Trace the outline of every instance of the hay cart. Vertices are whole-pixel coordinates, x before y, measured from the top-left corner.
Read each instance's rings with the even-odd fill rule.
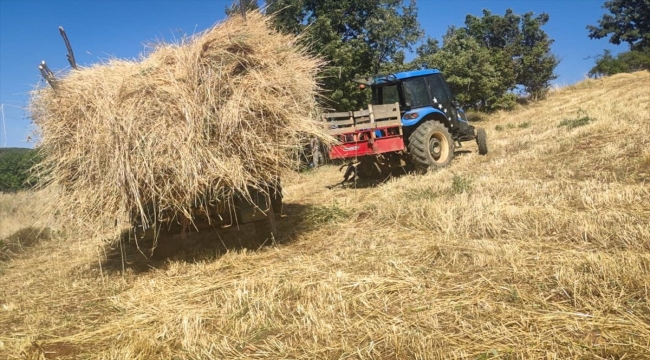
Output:
[[[463,111],[456,103],[450,90],[441,73],[433,69],[425,69],[357,80],[363,89],[368,85],[372,91],[372,103],[364,110],[345,112],[326,113],[322,115],[322,122],[332,136],[338,139],[339,143],[331,147],[329,153],[330,159],[358,160],[357,173],[359,177],[372,177],[393,169],[397,166],[427,169],[447,166],[453,158],[455,149],[462,147],[462,142],[477,141],[479,154],[484,155],[488,153],[485,129],[470,126]]]
[[[271,239],[276,233],[275,214],[281,212],[282,202],[279,174],[292,169],[295,162],[291,149],[297,148],[308,138],[325,139],[328,135],[313,123],[309,115],[317,111],[315,96],[317,69],[324,64],[320,59],[308,56],[292,36],[274,31],[268,18],[259,12],[249,12],[242,18],[232,17],[178,45],[161,45],[139,61],[117,60],[93,67],[78,67],[68,38],[63,28],[59,28],[67,48],[71,72],[59,78],[43,61],[38,67],[49,86],[38,89],[31,101],[32,118],[42,134],[48,180],[42,183],[63,188],[53,207],[83,222],[103,237],[105,227],[128,227],[139,239],[184,236],[189,232],[252,223],[258,238]],[[265,76],[271,70],[275,76]]]
[[[281,187],[279,183],[276,185],[267,185],[260,189],[249,186],[247,195],[237,194],[227,199],[216,199],[210,202],[197,204],[193,210],[192,219],[182,216],[158,219],[155,226],[143,226],[141,222],[136,222],[133,229],[138,240],[150,241],[184,239],[193,232],[199,232],[203,230],[213,230],[227,228],[234,226],[240,227],[252,223],[256,241],[265,241],[276,237],[276,217],[281,214],[283,205]],[[135,213],[133,219],[139,218]],[[153,207],[147,207],[151,211]]]

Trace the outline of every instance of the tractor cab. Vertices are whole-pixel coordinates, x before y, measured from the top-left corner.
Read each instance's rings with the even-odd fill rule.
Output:
[[[454,137],[461,141],[465,138],[475,138],[474,129],[468,125],[464,112],[458,106],[442,74],[437,69],[425,69],[378,76],[370,78],[357,80],[357,81],[372,88],[372,105],[399,103],[402,115],[402,123],[406,128],[416,125],[426,118],[434,118],[447,126]]]

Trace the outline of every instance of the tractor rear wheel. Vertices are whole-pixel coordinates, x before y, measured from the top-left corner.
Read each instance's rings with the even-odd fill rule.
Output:
[[[413,161],[417,167],[424,168],[437,168],[447,166],[453,158],[454,154],[454,142],[448,130],[442,123],[435,121],[426,121],[418,126],[414,132],[409,136],[409,151]]]
[[[485,155],[488,153],[487,138],[486,132],[484,128],[478,128],[477,131],[476,136],[476,140],[478,147],[478,153],[481,155]]]

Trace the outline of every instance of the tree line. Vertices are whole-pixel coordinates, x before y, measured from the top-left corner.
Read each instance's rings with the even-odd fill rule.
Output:
[[[441,69],[462,107],[486,111],[512,108],[516,103],[517,96],[524,95],[534,100],[543,98],[556,78],[555,70],[560,60],[550,49],[554,41],[542,28],[551,20],[547,13],[536,14],[532,12],[517,14],[509,9],[503,14],[495,14],[486,9],[481,16],[467,15],[462,27],[449,27],[442,39],[442,45],[436,38],[426,37],[417,19],[417,8],[414,0],[265,0],[265,12],[275,14],[274,25],[281,31],[302,35],[314,52],[321,55],[330,63],[324,71],[322,83],[328,99],[326,106],[344,111],[365,107],[369,94],[360,90],[352,79],[373,75],[427,67]],[[650,18],[648,11],[650,0],[611,0],[602,5],[613,14],[604,15],[597,26],[588,26],[590,38],[610,37],[612,43],[629,42],[632,54],[622,54],[615,58],[609,53],[597,57],[596,65],[590,74],[600,76],[647,67],[648,22]],[[236,0],[226,10],[227,16],[241,13],[240,3],[247,10],[260,8],[257,0]],[[407,52],[417,55],[412,61],[406,61]]]
[[[590,77],[597,77],[613,75],[619,73],[643,70],[650,70],[650,0],[614,0],[605,2],[602,7],[609,11],[598,22],[597,26],[591,25],[587,27],[589,31],[589,37],[593,39],[601,39],[609,36],[610,43],[617,45],[626,42],[630,50],[614,56],[607,49],[603,54],[596,56],[596,64],[589,72]]]

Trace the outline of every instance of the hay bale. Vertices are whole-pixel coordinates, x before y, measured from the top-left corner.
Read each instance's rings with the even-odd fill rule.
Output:
[[[39,147],[44,155],[45,186],[58,189],[58,196],[53,200],[57,209],[71,216],[79,224],[96,227],[126,219],[132,222],[136,220],[150,226],[163,216],[172,218],[181,214],[190,219],[197,204],[229,198],[234,192],[246,193],[247,186],[272,183],[285,172],[296,168],[296,150],[310,137],[326,139],[327,135],[312,120],[318,111],[316,97],[319,89],[316,76],[322,61],[308,54],[296,37],[275,32],[269,24],[269,18],[257,12],[250,12],[245,22],[241,17],[230,18],[203,33],[176,44],[159,44],[147,55],[137,61],[115,60],[74,71],[59,81],[56,89],[42,88],[34,91],[31,103],[31,115],[40,137]]]

